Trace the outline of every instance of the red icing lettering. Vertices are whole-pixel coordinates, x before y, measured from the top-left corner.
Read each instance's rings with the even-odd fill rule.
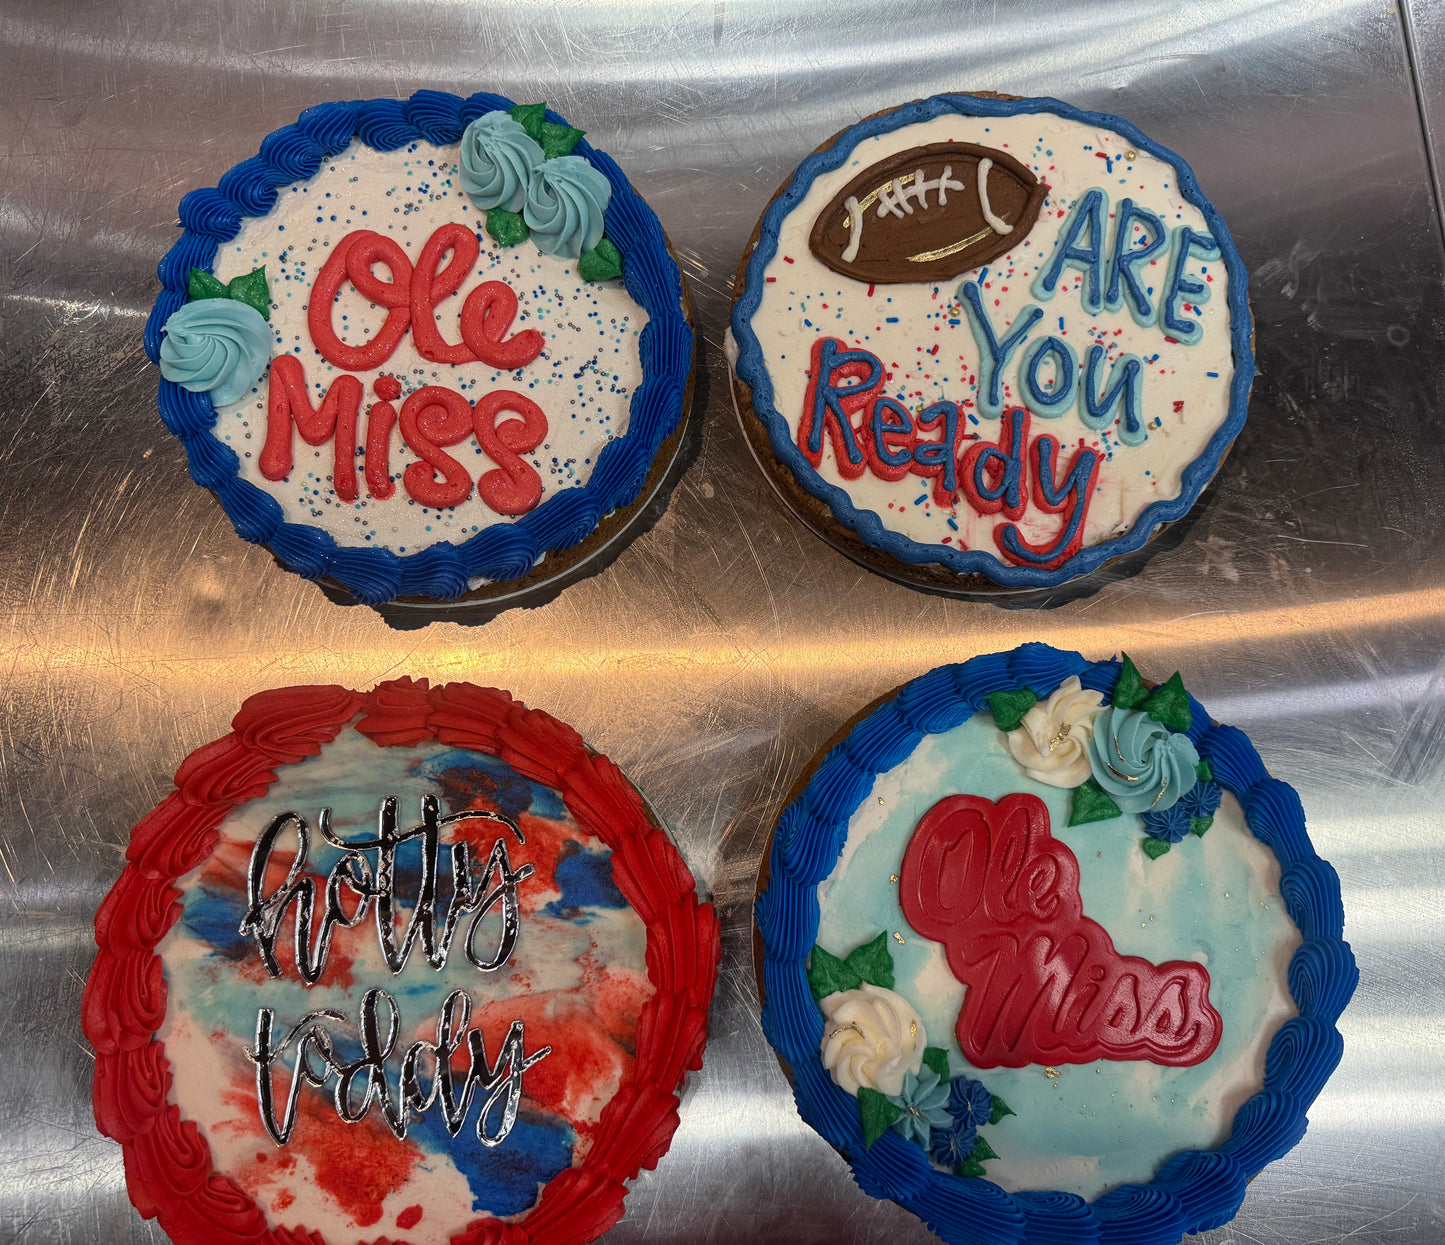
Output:
[[[349,503],[357,498],[355,466],[356,427],[360,403],[365,392],[359,380],[347,374],[335,378],[317,410],[311,407],[302,363],[292,355],[281,355],[271,362],[268,386],[268,420],[266,440],[258,462],[263,477],[276,482],[285,478],[293,467],[292,424],[308,444],[318,447],[334,436],[333,483],[338,498]]]
[[[369,230],[355,230],[342,238],[324,264],[311,291],[307,321],[315,347],[331,364],[349,371],[369,371],[384,365],[410,330],[417,353],[430,361],[451,364],[480,363],[513,372],[538,358],[546,341],[531,327],[510,335],[519,308],[515,292],[502,281],[485,281],[468,294],[460,314],[461,343],[446,342],[437,323],[436,304],[458,293],[481,252],[474,230],[454,222],[438,228],[426,242],[414,267],[395,240]],[[548,420],[535,402],[512,390],[486,394],[474,406],[456,390],[433,384],[413,393],[397,411],[403,387],[395,376],[378,376],[373,387],[378,400],[367,411],[365,474],[370,497],[385,500],[396,492],[390,466],[391,438],[396,426],[420,460],[405,467],[402,480],[410,497],[437,510],[457,506],[471,495],[473,480],[464,466],[442,450],[472,436],[496,465],[476,482],[480,498],[499,514],[521,515],[541,503],[541,476],[520,455],[536,449],[547,438]],[[293,467],[291,425],[313,446],[335,436],[334,484],[338,498],[353,502],[358,496],[355,466],[357,423],[363,390],[355,376],[337,377],[318,410],[311,409],[302,364],[287,354],[272,362],[267,440],[259,463],[267,479],[283,480]],[[387,309],[385,321],[367,343],[353,347],[340,340],[333,321],[336,297],[348,280],[363,297]],[[373,269],[381,263],[391,277],[383,281]],[[519,417],[497,421],[506,412]]]
[[[423,249],[412,274],[410,294],[411,322],[414,342],[419,353],[428,360],[456,364],[472,362],[478,358],[467,345],[445,343],[436,324],[435,305],[455,293],[470,273],[479,253],[479,244],[473,230],[460,224],[449,224],[440,227],[433,233]],[[438,269],[442,258],[449,249],[452,253],[452,259],[445,269]]]
[[[369,494],[374,498],[385,500],[395,493],[395,482],[391,479],[389,454],[392,431],[397,423],[397,412],[392,404],[401,394],[401,385],[395,377],[383,376],[377,378],[373,385],[374,391],[381,400],[373,404],[368,413],[365,461],[365,472]]]
[[[412,267],[401,247],[389,238],[369,230],[356,230],[342,238],[324,265],[312,288],[308,308],[308,327],[315,346],[331,364],[352,371],[367,371],[383,365],[397,349],[411,322]],[[334,299],[348,278],[361,295],[389,310],[384,323],[371,340],[355,348],[342,343],[333,326]],[[381,282],[370,269],[377,261],[385,264],[393,276],[389,282]]]
[[[534,402],[519,393],[500,390],[484,396],[475,403],[472,416],[477,442],[498,467],[483,474],[477,482],[479,497],[499,514],[522,515],[533,509],[541,499],[541,479],[535,469],[519,456],[540,446],[546,436],[548,427],[544,414]],[[522,418],[497,421],[505,411]]]
[[[515,317],[518,303],[515,293],[504,282],[489,281],[480,285],[469,294],[464,304],[460,324],[462,337],[475,358],[495,368],[510,371],[517,370],[538,357],[544,344],[543,336],[535,329],[525,329],[509,339],[503,340]]]
[[[1052,838],[1047,807],[1034,795],[1011,793],[996,803],[976,796],[955,794],[938,802],[919,821],[900,870],[900,899],[906,919],[921,935],[944,944],[950,970],[967,988],[955,1033],[965,1057],[978,1068],[1090,1062],[1097,1059],[1146,1060],[1169,1066],[1192,1066],[1208,1058],[1219,1044],[1222,1020],[1208,1001],[1209,973],[1197,963],[1176,960],[1157,966],[1142,958],[1118,954],[1107,931],[1083,913],[1077,860],[1066,845]]]
[[[797,438],[799,449],[815,468],[821,464],[823,453],[822,438],[825,432],[832,445],[836,467],[844,480],[860,479],[870,461],[862,446],[864,442],[872,449],[871,411],[885,381],[881,363],[866,351],[848,349],[843,342],[832,338],[820,338],[813,345],[808,383]],[[854,426],[853,416],[861,410],[865,415],[862,427]]]
[[[455,445],[469,436],[473,430],[472,407],[462,395],[442,386],[427,386],[411,394],[401,408],[400,423],[403,438],[422,460],[408,465],[403,474],[403,482],[410,496],[424,505],[439,509],[458,505],[471,494],[472,478],[460,464],[440,448]],[[438,470],[443,477],[440,482],[434,476]]]

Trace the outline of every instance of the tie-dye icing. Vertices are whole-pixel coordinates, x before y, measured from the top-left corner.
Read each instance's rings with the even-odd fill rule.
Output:
[[[818,945],[840,955],[887,931],[898,991],[920,1012],[931,1044],[948,1048],[951,1067],[999,1094],[1016,1113],[989,1127],[989,1140],[1000,1157],[986,1162],[986,1177],[1006,1190],[1063,1190],[1092,1199],[1124,1183],[1149,1181],[1172,1154],[1217,1146],[1228,1137],[1235,1112],[1263,1084],[1265,1054],[1279,1026],[1298,1012],[1286,988],[1287,965],[1302,940],[1279,895],[1279,862],[1247,829],[1237,800],[1227,794],[1208,833],[1153,861],[1140,850],[1144,824],[1138,815],[1068,827],[1071,791],[1035,781],[1013,758],[991,714],[983,713],[944,733],[927,736],[904,762],[883,774],[849,821],[847,840],[833,872],[819,887]],[[1071,849],[1078,862],[1084,912],[1107,929],[1118,952],[1160,962],[1191,959],[1208,966],[1211,1001],[1223,1018],[1222,1036],[1215,1054],[1193,1067],[1170,1067],[1144,1061],[1100,1061],[1048,1070],[1041,1067],[975,1069],[964,1059],[954,1033],[965,989],[949,969],[943,946],[914,932],[903,915],[895,879],[919,818],[945,794],[966,793],[996,801],[1014,791],[1036,795],[1048,808],[1052,835]]]
[[[654,990],[645,973],[646,930],[613,883],[610,852],[577,827],[556,791],[521,776],[497,757],[428,742],[409,749],[379,749],[362,735],[348,731],[318,756],[286,769],[264,796],[241,805],[222,825],[220,842],[206,863],[180,882],[184,912],[159,949],[169,988],[169,1013],[159,1035],[174,1067],[175,1096],[210,1144],[217,1169],[229,1173],[277,1227],[303,1225],[336,1241],[400,1235],[413,1245],[442,1244],[478,1215],[515,1216],[533,1205],[541,1185],[585,1157],[602,1109],[632,1066],[639,1014]],[[283,976],[268,977],[253,939],[238,932],[246,906],[245,871],[257,835],[276,814],[295,810],[315,828],[321,808],[331,807],[333,834],[354,839],[374,835],[380,802],[395,795],[402,827],[419,822],[421,797],[435,796],[443,814],[484,807],[517,819],[527,844],[507,838],[513,870],[530,863],[536,872],[519,884],[520,935],[510,960],[494,973],[481,973],[463,955],[460,935],[444,970],[434,972],[418,949],[397,978],[386,969],[371,916],[353,929],[337,928],[320,982],[307,989],[294,970],[289,910],[276,946]],[[448,1136],[439,1106],[414,1119],[406,1141],[398,1141],[373,1111],[357,1125],[341,1121],[326,1089],[303,1088],[295,1131],[281,1148],[265,1134],[257,1109],[254,1068],[242,1051],[254,1042],[258,1007],[272,1008],[280,1031],[318,1008],[336,1008],[349,1020],[330,1024],[343,1058],[355,1058],[358,1004],[366,988],[381,985],[394,996],[402,1013],[402,1047],[419,1038],[433,1039],[443,1000],[452,989],[465,989],[493,1060],[512,1020],[524,1020],[527,1053],[551,1044],[552,1053],[522,1074],[523,1101],[516,1125],[500,1146],[486,1148],[476,1139],[476,1102],[455,1140]],[[473,847],[473,872],[479,874],[502,827],[479,820],[443,827],[443,844],[464,835]],[[403,903],[416,889],[421,847],[413,840],[398,851],[396,893]],[[321,883],[341,853],[313,832],[308,869]],[[497,910],[485,917],[476,944],[485,953],[497,945]],[[451,895],[449,869],[438,872],[437,908]],[[290,1052],[275,1071],[279,1093],[290,1078]],[[394,1091],[400,1064],[400,1049],[387,1064]],[[278,850],[273,870],[290,861]]]

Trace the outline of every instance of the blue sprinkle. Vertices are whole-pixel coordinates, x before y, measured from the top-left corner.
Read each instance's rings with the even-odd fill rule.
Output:
[[[969,413],[968,419],[971,424],[978,425],[978,420],[975,415]]]
[[[915,500],[914,504],[917,505],[924,503],[926,500],[928,495],[926,493],[921,495]]]
[[[1215,372],[1207,372],[1205,376],[1212,378],[1219,378],[1219,373]]]
[[[1059,326],[1061,333],[1065,328],[1064,317],[1061,315],[1059,318]]]
[[[949,527],[956,531],[959,530],[958,525],[952,517],[949,517],[947,520]]]
[[[890,324],[899,322],[899,317],[887,317],[885,322],[890,323]]]

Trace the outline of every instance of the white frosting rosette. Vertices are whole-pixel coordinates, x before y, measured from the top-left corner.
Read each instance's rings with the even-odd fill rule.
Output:
[[[1062,683],[1047,700],[1036,704],[1025,713],[1020,727],[1006,735],[1011,754],[1035,780],[1061,788],[1075,788],[1091,778],[1091,769],[1087,746],[1092,735],[1095,720],[1103,710],[1103,698],[1099,692],[1082,689],[1079,677],[1071,676]]]
[[[892,991],[866,982],[859,989],[836,992],[823,998],[819,1004],[826,1021],[820,1059],[839,1087],[856,1096],[860,1087],[872,1088],[888,1096],[901,1094],[906,1073],[919,1073],[927,1040],[925,1025],[909,1001]]]

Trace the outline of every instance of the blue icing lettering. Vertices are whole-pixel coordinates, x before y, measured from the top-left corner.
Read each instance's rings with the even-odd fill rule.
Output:
[[[1186,299],[1198,307],[1209,300],[1210,292],[1207,284],[1187,274],[1186,265],[1191,255],[1209,259],[1219,254],[1219,246],[1212,236],[1195,232],[1188,226],[1182,226],[1175,231],[1171,264],[1159,315],[1161,330],[1185,345],[1195,345],[1203,338],[1203,330],[1197,321],[1181,317],[1179,304]]]
[[[1022,358],[1020,369],[1024,402],[1031,412],[1045,418],[1058,418],[1073,404],[1078,382],[1078,360],[1072,346],[1060,337],[1050,335],[1035,341],[1029,345]],[[1040,377],[1041,366],[1047,358],[1052,361],[1053,383],[1051,388],[1045,388]]]
[[[980,359],[976,400],[979,413],[988,418],[998,419],[1003,412],[1002,372],[1012,354],[1023,341],[1029,330],[1043,315],[1042,309],[1032,304],[1022,309],[1002,339],[998,337],[983,306],[979,284],[973,281],[964,281],[958,295],[966,309],[971,329],[980,353]]]
[[[611,853],[607,851],[591,852],[570,841],[564,848],[555,871],[555,876],[561,897],[545,906],[544,912],[563,918],[574,917],[581,909],[598,908],[620,909],[628,907],[627,902],[612,880]]]
[[[494,1147],[483,1146],[476,1133],[476,1114],[481,1104],[475,1099],[457,1137],[448,1135],[440,1110],[429,1111],[413,1121],[409,1137],[428,1154],[448,1154],[466,1179],[473,1196],[471,1212],[504,1216],[523,1212],[535,1203],[539,1187],[571,1165],[576,1138],[572,1127],[563,1119],[523,1107],[505,1141]]]
[[[1122,444],[1133,446],[1147,439],[1142,417],[1141,391],[1143,362],[1137,355],[1125,353],[1111,366],[1107,377],[1101,385],[1098,374],[1108,352],[1103,345],[1096,343],[1090,347],[1086,360],[1079,416],[1084,425],[1093,430],[1103,430],[1111,424],[1122,406],[1117,435]]]
[[[1127,305],[1136,323],[1144,328],[1155,324],[1157,312],[1137,274],[1137,269],[1167,245],[1169,237],[1168,229],[1154,212],[1137,205],[1127,196],[1118,204],[1113,254],[1109,267],[1109,276],[1104,305],[1113,312]],[[1135,245],[1133,230],[1136,223],[1145,231],[1140,245]]]
[[[1032,286],[1033,297],[1043,300],[1052,299],[1065,266],[1077,268],[1085,274],[1082,302],[1083,309],[1096,316],[1104,307],[1104,253],[1106,245],[1105,217],[1108,207],[1108,197],[1102,189],[1092,187],[1078,200],[1066,221],[1050,261],[1039,273]]]

